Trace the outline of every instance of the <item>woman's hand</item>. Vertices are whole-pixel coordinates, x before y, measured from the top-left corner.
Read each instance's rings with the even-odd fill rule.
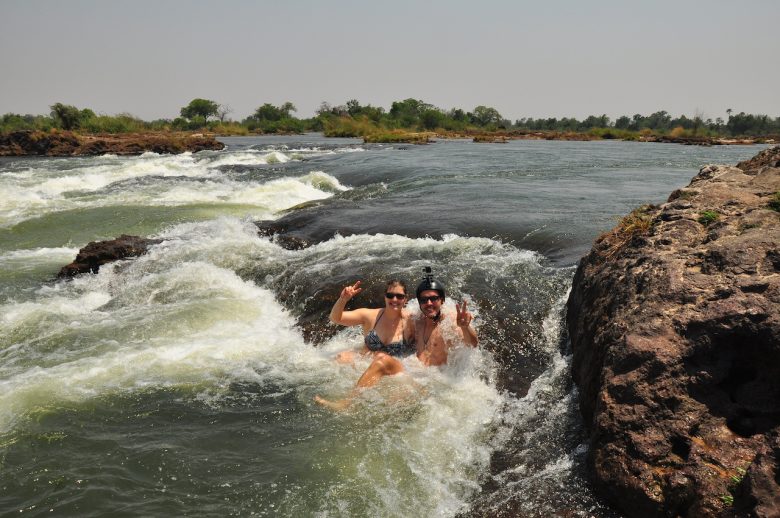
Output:
[[[357,281],[354,285],[344,287],[341,292],[340,298],[348,301],[362,291],[362,288],[360,288],[361,281]]]

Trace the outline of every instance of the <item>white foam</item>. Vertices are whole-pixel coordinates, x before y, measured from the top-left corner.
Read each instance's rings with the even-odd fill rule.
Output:
[[[259,238],[254,223],[226,217],[204,222],[174,225],[158,235],[163,241],[135,260],[103,267],[99,273],[41,288],[31,302],[1,307],[0,336],[15,336],[15,347],[4,349],[0,370],[0,433],[19,427],[37,414],[83,403],[92,399],[169,387],[194,386],[202,402],[220,407],[220,396],[233,381],[271,382],[296,393],[312,406],[313,419],[355,419],[357,428],[349,434],[345,460],[356,469],[355,498],[379,515],[392,508],[402,514],[451,515],[462,511],[479,488],[477,474],[486,470],[496,441],[490,438],[508,402],[493,384],[495,366],[485,350],[456,347],[447,366],[426,368],[413,356],[403,359],[407,374],[386,380],[361,395],[351,414],[342,417],[317,408],[311,401],[314,392],[332,396],[347,395],[370,360],[361,357],[354,366],[336,364],[331,358],[336,351],[358,345],[362,341],[359,329],[346,329],[318,348],[305,343],[292,316],[276,301],[273,293],[234,273],[262,262],[269,271],[278,272],[300,263],[310,266],[307,275],[327,274],[328,265],[349,261],[361,262],[386,253],[407,257],[410,250],[454,252],[453,265],[462,269],[478,259],[503,265],[517,260],[535,262],[538,257],[488,239],[453,236],[417,239],[391,235],[339,237],[304,250],[286,251],[266,238]],[[322,504],[324,514],[341,500],[344,489],[335,487]],[[400,473],[419,489],[411,499],[393,473]],[[313,172],[310,181],[328,178]]]
[[[152,387],[187,384],[220,384],[237,377],[254,379],[276,376],[293,384],[311,377],[319,363],[329,363],[319,352],[306,344],[294,327],[294,319],[276,302],[272,293],[238,277],[231,271],[204,261],[178,262],[176,253],[168,260],[159,254],[129,264],[129,268],[104,268],[96,275],[82,277],[41,291],[36,301],[3,307],[1,326],[4,335],[23,333],[32,326],[33,338],[48,334],[48,343],[60,343],[56,353],[46,352],[44,364],[37,361],[36,346],[7,351],[0,384],[0,431],[6,431],[32,409],[82,401],[89,398]],[[75,334],[85,343],[75,348],[66,342]]]
[[[212,167],[235,165],[262,165],[280,163],[286,163],[293,159],[292,157],[284,153],[275,150],[265,153],[253,150],[244,150],[246,151],[227,153],[222,155],[208,164]]]
[[[79,248],[61,247],[55,247],[53,248],[44,247],[40,248],[16,250],[9,251],[0,255],[0,265],[12,265],[17,268],[26,264],[39,264],[60,263],[72,260],[78,253]]]
[[[24,178],[0,178],[0,226],[10,226],[26,219],[57,211],[110,206],[171,206],[191,204],[230,205],[249,205],[254,207],[252,216],[268,219],[276,212],[304,202],[326,198],[337,192],[348,189],[335,178],[321,171],[313,171],[299,177],[283,177],[264,182],[237,181],[218,172],[208,164],[208,159],[196,160],[191,154],[163,156],[153,154],[129,159],[100,159],[98,164],[66,172],[34,171],[24,173]],[[148,181],[125,183],[111,188],[117,182],[142,178],[151,177]],[[280,153],[274,152],[263,156],[280,155],[274,160],[287,161]]]

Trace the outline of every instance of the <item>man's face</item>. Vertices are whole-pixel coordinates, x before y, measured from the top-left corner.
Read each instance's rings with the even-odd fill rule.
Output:
[[[425,290],[419,295],[418,301],[422,312],[426,317],[433,318],[437,316],[440,312],[443,301],[438,292],[434,290]]]

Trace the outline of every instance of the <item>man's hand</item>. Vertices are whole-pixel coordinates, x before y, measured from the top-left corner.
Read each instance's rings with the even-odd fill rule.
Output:
[[[362,288],[360,288],[361,281],[357,281],[354,285],[344,287],[341,292],[340,298],[347,300],[349,300],[362,291]]]
[[[460,304],[456,303],[456,318],[457,326],[463,328],[469,326],[473,318],[471,314],[467,309],[467,303],[465,300]]]

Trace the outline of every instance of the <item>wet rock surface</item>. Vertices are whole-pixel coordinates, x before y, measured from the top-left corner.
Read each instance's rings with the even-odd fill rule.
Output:
[[[224,145],[213,137],[200,134],[174,133],[124,134],[96,135],[81,135],[66,131],[53,132],[33,131],[18,131],[0,135],[0,156],[68,156],[114,154],[121,155],[133,155],[151,152],[169,154],[207,150],[222,150]]]
[[[122,235],[115,239],[90,243],[80,250],[75,260],[61,269],[58,275],[59,278],[67,278],[83,273],[97,273],[102,265],[119,260],[139,256],[145,254],[150,246],[161,242],[161,240],[145,238],[137,236]]]
[[[773,203],[780,188],[780,147],[775,147],[735,166],[705,166],[686,188],[675,191],[661,207],[645,207],[599,238],[578,267],[566,310],[573,353],[573,377],[580,390],[580,407],[590,434],[589,474],[596,489],[615,507],[630,516],[780,516],[780,301],[780,214]]]

